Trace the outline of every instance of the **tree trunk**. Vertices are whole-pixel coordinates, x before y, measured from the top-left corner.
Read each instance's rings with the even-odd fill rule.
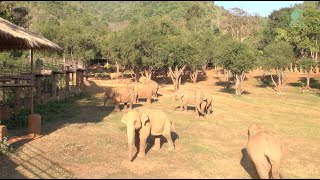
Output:
[[[242,80],[241,75],[235,74],[236,78],[235,89],[236,95],[241,95],[243,91],[242,92],[241,85],[241,78]]]
[[[310,87],[310,71],[307,71],[307,81],[306,88],[309,89]]]
[[[273,78],[273,74],[271,72],[270,77],[271,75],[271,79],[275,87],[275,91],[276,90],[278,89],[278,85],[277,84],[274,80]]]
[[[176,90],[178,90],[180,86],[181,82],[182,75],[178,76],[178,81]]]
[[[303,72],[301,67],[299,67],[299,73],[302,73]]]
[[[175,67],[175,71],[173,72],[171,67],[169,67],[169,71],[172,81],[174,85],[174,89],[175,91],[178,90],[181,82],[181,78],[183,74],[183,72],[185,68],[185,66],[183,66],[179,71],[178,67]]]
[[[133,69],[134,69],[135,76],[134,79],[135,77],[135,82],[138,82],[139,70],[138,68],[134,67]]]
[[[224,71],[225,77],[225,81],[228,82],[229,80],[229,72],[226,68]]]
[[[195,83],[197,82],[198,72],[199,71],[194,71],[196,72],[190,72],[190,77],[192,81],[192,83],[196,84]]]
[[[118,74],[120,71],[120,64],[119,66],[118,62],[116,62],[116,69]]]
[[[165,84],[169,83],[167,82],[168,76],[168,70],[169,69],[165,68],[165,73],[164,78]]]

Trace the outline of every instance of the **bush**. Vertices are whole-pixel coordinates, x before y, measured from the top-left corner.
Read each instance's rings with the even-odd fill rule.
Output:
[[[8,142],[7,143],[7,138],[6,136],[2,142],[0,142],[0,155],[7,155],[8,153],[9,151],[10,153],[11,149]]]
[[[44,124],[51,120],[55,118],[57,114],[63,112],[64,109],[72,104],[77,100],[81,99],[87,96],[87,94],[83,92],[76,96],[70,96],[63,100],[59,100],[51,101],[46,104],[43,104],[35,105],[34,110],[35,113],[40,113],[41,117],[42,124]],[[6,125],[8,129],[26,128],[28,125],[28,115],[30,114],[28,110],[26,109],[21,109],[21,110],[18,116],[14,117],[15,116],[11,116],[10,120],[6,121],[2,121],[1,124]],[[11,112],[13,109],[12,108],[11,106]]]

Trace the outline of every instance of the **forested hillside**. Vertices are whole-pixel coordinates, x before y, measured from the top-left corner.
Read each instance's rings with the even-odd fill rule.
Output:
[[[70,2],[50,1],[8,2],[2,0],[0,16],[40,34],[62,46],[65,50],[64,54],[46,54],[45,57],[56,56],[56,59],[70,59],[74,61],[82,61],[86,62],[96,57],[103,57],[109,59],[110,64],[116,62],[122,66],[132,69],[137,73],[142,70],[148,70],[177,68],[178,69],[185,65],[187,69],[194,73],[209,62],[222,67],[239,79],[239,84],[245,76],[246,72],[258,65],[267,70],[276,68],[279,73],[279,82],[275,82],[275,86],[282,86],[281,77],[285,68],[313,67],[317,68],[319,49],[320,23],[319,2],[308,2],[288,8],[283,8],[273,12],[267,19],[249,13],[239,8],[234,8],[228,11],[210,1],[194,2],[190,1],[180,2],[151,1],[143,2],[138,1],[132,2],[127,1],[113,2]],[[21,53],[1,54],[2,61],[10,56],[21,57]],[[277,62],[284,57],[284,51],[291,60]],[[39,52],[38,57],[43,58],[43,54]],[[228,80],[228,72],[225,79]]]

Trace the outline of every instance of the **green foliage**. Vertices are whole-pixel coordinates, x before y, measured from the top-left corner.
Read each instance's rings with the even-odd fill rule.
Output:
[[[5,136],[3,141],[0,141],[0,156],[3,155],[7,155],[10,150],[11,150],[10,145],[7,141],[7,136],[6,138]]]
[[[45,124],[50,121],[55,120],[58,114],[63,113],[71,113],[65,111],[66,107],[69,106],[74,103],[78,100],[87,97],[87,94],[82,92],[79,94],[80,95],[67,97],[63,100],[59,100],[51,101],[46,104],[41,104],[35,107],[35,113],[39,113],[41,116],[41,123],[44,124]]]
[[[50,121],[56,119],[57,115],[60,113],[66,113],[68,112],[64,112],[64,109],[72,104],[77,100],[87,97],[87,94],[86,94],[82,92],[77,96],[70,96],[63,100],[57,100],[51,101],[46,104],[43,104],[35,105],[34,113],[40,113],[41,117],[42,124],[45,124]],[[28,109],[22,108],[18,116],[13,116],[13,111],[12,94],[11,96],[9,95],[14,93],[11,91],[6,93],[9,93],[8,102],[10,106],[11,116],[10,120],[6,121],[2,121],[2,124],[7,126],[8,129],[26,128],[28,124],[28,116],[30,113]]]
[[[265,47],[262,54],[261,61],[258,63],[265,69],[270,70],[274,68],[283,69],[287,68],[294,60],[294,54],[292,46],[287,42],[281,41],[275,41]]]
[[[28,123],[28,117],[29,113],[28,110],[24,109],[21,109],[21,110],[18,116],[11,116],[10,120],[6,121],[3,121],[3,124],[6,125],[9,130],[12,129],[20,128],[25,127],[27,127]],[[11,110],[11,114],[13,114],[12,109]],[[13,108],[12,105],[11,108]]]
[[[314,60],[311,58],[304,57],[300,59],[296,62],[300,65],[300,67],[308,72],[310,72],[316,64]]]
[[[244,44],[230,40],[226,40],[224,44],[222,44],[221,50],[217,56],[217,64],[229,70],[234,73],[239,75],[247,72],[253,68],[255,64],[256,60],[254,53],[249,47]]]
[[[10,21],[19,26],[26,27],[28,27],[30,22],[29,23],[30,18],[29,14],[29,10],[27,7],[21,6],[16,2],[12,1],[0,1],[0,17]]]
[[[291,18],[293,10],[293,8],[282,8],[278,10],[274,10],[268,17],[268,21],[266,26],[263,30],[263,37],[260,43],[260,49],[261,49],[276,39],[278,32],[288,31],[290,23],[291,24],[292,23]]]
[[[198,12],[202,14],[208,14],[211,10],[211,9],[214,4],[210,2],[181,1],[136,1],[128,2],[130,1],[119,2],[121,1],[115,2],[106,2],[100,1],[102,2],[82,2],[86,8],[92,13],[96,13],[98,17],[105,21],[112,22],[119,22],[127,20],[130,21],[140,20],[146,18],[156,16],[169,16],[175,19],[181,19],[186,17],[188,11],[191,15],[196,7],[198,8]]]
[[[261,47],[263,47],[275,40],[280,40],[290,42],[293,46],[296,56],[301,57],[306,56],[311,57],[315,59],[315,53],[320,52],[320,48],[318,44],[320,37],[320,12],[315,2],[304,2],[303,4],[288,8],[283,8],[279,10],[274,11],[269,17],[268,24],[264,31],[264,37],[261,43]]]

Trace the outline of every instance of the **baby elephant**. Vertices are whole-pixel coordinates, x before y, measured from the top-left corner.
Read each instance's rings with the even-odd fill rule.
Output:
[[[128,155],[129,161],[132,161],[132,155],[133,147],[135,144],[135,135],[139,133],[140,145],[138,157],[145,157],[145,146],[147,138],[150,134],[155,136],[155,143],[153,149],[155,150],[160,149],[160,139],[162,134],[167,140],[169,145],[168,151],[174,150],[174,145],[171,136],[171,132],[172,124],[165,113],[160,110],[152,108],[147,108],[141,107],[143,108],[138,108],[130,110],[124,114],[121,120],[122,123],[126,123],[127,127],[128,145]]]
[[[268,130],[260,124],[252,124],[248,129],[248,138],[247,151],[249,156],[252,160],[261,179],[280,179],[279,169],[280,163],[282,156],[283,151],[281,142],[272,132]]]

